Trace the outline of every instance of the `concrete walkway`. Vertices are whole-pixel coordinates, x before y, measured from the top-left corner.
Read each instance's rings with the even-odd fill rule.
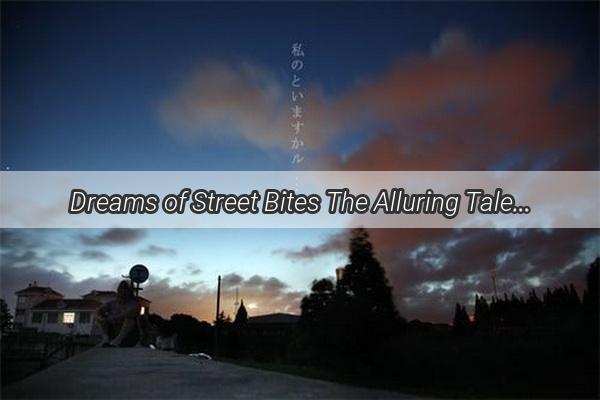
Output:
[[[243,367],[221,362],[201,360],[189,356],[141,348],[128,348],[106,349],[94,348],[3,389],[2,398],[103,398],[107,399],[116,398],[212,399],[219,398],[344,398],[409,398],[399,393],[362,388],[293,376],[285,374]]]

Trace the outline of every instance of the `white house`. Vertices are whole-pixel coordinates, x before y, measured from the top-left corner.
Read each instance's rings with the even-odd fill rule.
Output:
[[[15,310],[14,324],[15,328],[20,329],[27,326],[31,319],[31,311],[32,307],[46,300],[59,299],[65,298],[62,294],[49,287],[38,286],[36,280],[26,288],[15,292],[17,299]]]
[[[92,335],[94,327],[95,312],[101,305],[101,303],[93,300],[79,299],[55,299],[53,300],[46,300],[32,307],[31,312],[31,318],[27,327],[36,328],[38,332],[50,332],[64,334]]]
[[[89,335],[99,334],[98,327],[95,323],[95,311],[103,304],[116,298],[116,292],[93,290],[87,294],[83,295],[81,299],[65,299],[63,295],[49,287],[37,286],[37,282],[33,282],[25,289],[14,292],[17,296],[17,303],[14,324],[17,329],[34,329],[39,332],[48,332],[64,334]],[[139,297],[142,305],[142,314],[149,312],[150,300]]]

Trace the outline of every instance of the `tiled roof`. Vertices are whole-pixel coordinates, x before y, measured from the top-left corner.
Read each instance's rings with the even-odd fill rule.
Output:
[[[82,295],[82,297],[99,296],[106,296],[104,295],[116,296],[116,291],[107,291],[97,290],[93,290],[88,293],[84,295]]]
[[[37,310],[95,310],[101,306],[101,303],[93,300],[81,299],[59,299],[55,300],[46,300],[32,307],[32,309]]]
[[[116,299],[117,292],[115,291],[111,291],[91,290],[93,291],[81,296],[84,298],[98,296],[115,296]],[[146,302],[151,303],[153,303],[151,301],[141,296],[138,296],[139,299]]]
[[[49,287],[35,286],[31,286],[29,287],[16,292],[14,293],[18,295],[25,294],[52,294],[60,296],[64,296],[62,294],[56,291]]]
[[[294,314],[278,313],[270,314],[256,316],[248,318],[248,323],[251,324],[293,324],[297,323],[300,317]]]

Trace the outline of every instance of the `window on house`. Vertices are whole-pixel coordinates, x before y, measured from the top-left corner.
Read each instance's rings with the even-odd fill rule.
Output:
[[[79,323],[84,324],[90,323],[90,312],[81,312],[79,315]]]
[[[17,303],[20,304],[24,304],[26,301],[26,297],[24,296],[19,296],[17,299]]]
[[[63,317],[62,322],[65,324],[73,324],[75,321],[75,313],[73,312],[65,312],[64,314],[63,312]]]
[[[26,310],[21,309],[17,309],[16,312],[16,316],[20,316],[24,315],[25,311]]]
[[[38,324],[42,322],[43,313],[39,312],[33,312],[32,315],[31,322],[34,323],[38,323]]]
[[[49,312],[47,315],[47,323],[50,324],[54,324],[58,322],[58,313],[56,312]]]

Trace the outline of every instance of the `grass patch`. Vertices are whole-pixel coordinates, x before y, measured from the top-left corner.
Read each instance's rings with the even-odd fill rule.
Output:
[[[301,377],[343,384],[358,387],[391,391],[409,395],[428,397],[465,398],[490,397],[489,394],[477,394],[467,391],[459,391],[454,389],[442,390],[438,388],[413,387],[407,386],[394,382],[370,379],[352,374],[346,374],[335,371],[329,369],[312,366],[304,366],[276,363],[268,363],[249,360],[242,360],[227,358],[221,358],[217,361],[234,364],[240,366],[252,368],[287,374]]]

